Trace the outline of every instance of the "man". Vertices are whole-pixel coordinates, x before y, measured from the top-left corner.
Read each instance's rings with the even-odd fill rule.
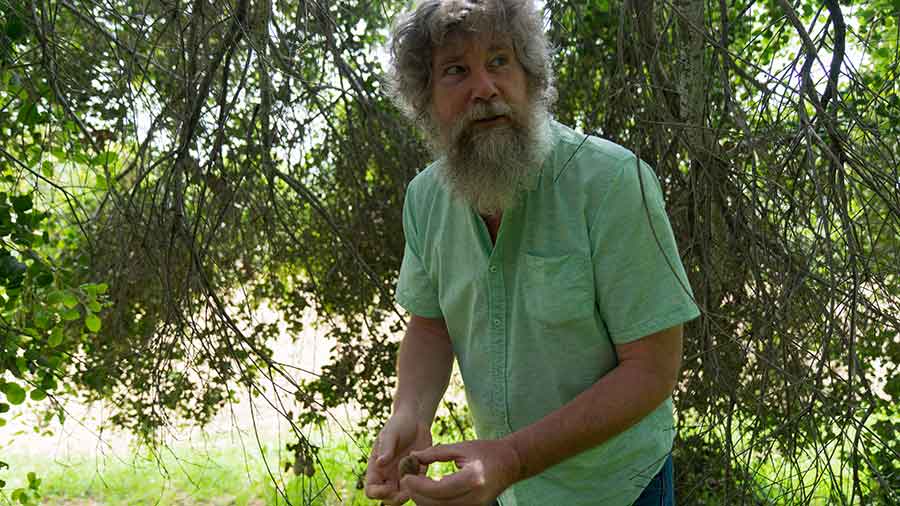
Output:
[[[649,167],[621,146],[579,133],[549,119],[548,109],[555,96],[548,45],[532,0],[424,0],[414,11],[401,17],[392,34],[391,86],[398,103],[424,133],[438,158],[409,184],[403,215],[406,246],[395,299],[412,314],[398,356],[398,381],[393,413],[375,441],[366,476],[366,495],[394,506],[412,499],[419,506],[464,506],[492,504],[496,498],[504,506],[672,504],[671,447],[674,433],[670,395],[676,382],[682,350],[682,323],[698,316],[672,236],[658,183]],[[429,428],[447,385],[454,358],[458,361],[479,440],[433,447]],[[424,466],[437,461],[454,461],[459,471],[438,481],[424,476]],[[411,453],[421,462],[420,473],[400,476],[397,463]]]

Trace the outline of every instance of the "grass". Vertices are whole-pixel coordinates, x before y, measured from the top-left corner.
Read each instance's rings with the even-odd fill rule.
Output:
[[[366,499],[357,482],[365,464],[358,459],[368,451],[360,448],[338,430],[306,434],[321,450],[317,456],[314,476],[296,476],[284,466],[294,458],[284,445],[293,439],[274,435],[260,436],[261,450],[253,433],[239,437],[236,431],[182,439],[153,453],[145,448],[125,447],[116,452],[92,450],[97,441],[77,441],[83,447],[63,457],[23,447],[18,439],[15,446],[0,446],[0,460],[9,463],[10,469],[0,470],[0,479],[9,482],[0,494],[0,505],[12,503],[10,491],[27,485],[26,475],[32,471],[41,479],[39,503],[54,506],[130,505],[139,506],[207,505],[212,506],[370,506],[377,503]],[[846,476],[838,476],[843,482],[831,483],[809,473],[795,474],[776,453],[756,456],[752,477],[760,504],[794,504],[796,499],[787,499],[784,493],[806,489],[811,505],[831,504],[831,487],[847,487]],[[681,462],[675,472],[711,472],[704,465],[718,465],[721,454],[706,458],[695,452],[709,446],[697,439],[679,449]],[[726,504],[713,488],[681,496],[691,504]],[[453,472],[451,463],[428,473],[433,477]],[[451,442],[459,438],[453,434],[435,438],[435,442]],[[697,459],[701,461],[699,470],[688,464]]]
[[[176,443],[153,454],[145,449],[132,449],[129,455],[101,454],[81,454],[64,458],[32,455],[25,452],[3,451],[2,460],[9,464],[11,468],[0,472],[0,478],[7,481],[0,503],[11,502],[10,491],[27,485],[26,474],[33,471],[41,480],[39,504],[75,506],[104,504],[150,506],[197,505],[224,506],[278,506],[287,504],[285,495],[293,505],[313,504],[326,506],[371,504],[356,487],[356,475],[358,451],[354,451],[348,440],[340,440],[321,453],[315,476],[295,476],[283,467],[289,456],[282,445],[270,445],[261,452],[253,439],[245,439],[246,451],[235,438],[219,437],[204,441],[202,445]],[[335,490],[340,494],[342,500],[338,500]]]
[[[790,438],[799,443],[794,449],[782,440],[778,440],[770,433],[754,433],[753,420],[734,420],[732,427],[733,455],[738,457],[732,461],[732,479],[736,480],[724,494],[745,493],[747,504],[826,506],[834,504],[850,504],[847,499],[853,490],[853,472],[849,462],[851,446],[857,435],[857,429],[852,426],[824,426],[819,429],[816,449],[805,446],[812,437],[807,433],[791,433]],[[678,414],[687,422],[675,447],[677,477],[681,472],[683,483],[700,484],[708,480],[713,486],[682,491],[692,494],[690,504],[729,504],[733,502],[720,494],[724,491],[718,486],[725,482],[723,463],[729,458],[724,445],[726,425],[706,425],[701,418],[689,412]],[[898,504],[895,490],[881,488],[872,471],[871,462],[867,461],[858,470],[860,486],[851,504]],[[868,431],[861,435],[864,446],[877,444]],[[864,447],[861,451],[862,459],[868,459],[873,448]],[[869,421],[869,431],[879,418],[873,417]],[[734,489],[735,484],[743,485],[743,492]],[[889,469],[881,470],[890,474]]]
[[[196,428],[185,427],[186,433],[180,433],[167,445],[153,452],[147,448],[130,445],[128,435],[105,433],[110,446],[100,445],[96,435],[100,426],[93,421],[102,418],[102,412],[86,411],[82,414],[86,423],[74,425],[71,429],[55,425],[48,430],[49,437],[37,437],[27,419],[18,424],[22,427],[9,441],[0,441],[0,460],[9,464],[9,469],[0,469],[0,480],[8,482],[0,492],[0,506],[14,503],[11,491],[28,486],[27,475],[32,472],[41,480],[39,504],[54,506],[128,505],[143,506],[207,505],[214,506],[357,506],[378,504],[366,498],[358,482],[366,464],[359,459],[368,453],[368,448],[360,448],[335,422],[318,430],[304,432],[311,443],[322,448],[316,457],[313,476],[296,475],[284,465],[294,461],[293,453],[285,446],[296,439],[284,435],[286,428],[281,419],[268,413],[257,413],[256,424],[249,423],[248,413],[257,409],[244,406],[245,413],[238,408],[233,418],[225,416],[211,432],[198,432]],[[456,442],[461,437],[450,428],[434,433],[435,442]],[[430,469],[429,476],[436,477],[451,473],[454,465],[446,463]],[[260,426],[258,439],[249,427]],[[353,425],[341,418],[345,426]],[[349,420],[350,414],[341,414]]]

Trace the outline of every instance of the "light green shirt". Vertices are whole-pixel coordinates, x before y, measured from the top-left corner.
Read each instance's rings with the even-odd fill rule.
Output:
[[[614,347],[698,317],[665,210],[659,183],[651,169],[623,147],[601,139],[585,136],[553,121],[554,146],[540,172],[533,177],[515,205],[504,212],[495,246],[482,219],[471,207],[451,195],[440,178],[441,159],[419,174],[408,186],[403,215],[406,246],[396,293],[397,302],[415,315],[446,320],[479,439],[497,439],[537,421],[586,390],[618,363]],[[671,398],[637,424],[603,444],[578,455],[510,488],[500,497],[503,506],[622,506],[631,505],[662,465],[671,448],[674,432]]]

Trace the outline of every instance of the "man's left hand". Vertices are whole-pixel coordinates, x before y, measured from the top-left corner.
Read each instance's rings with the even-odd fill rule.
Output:
[[[406,475],[401,481],[401,487],[409,491],[411,497],[418,506],[480,506],[487,505],[509,486],[519,480],[520,466],[519,458],[514,448],[506,440],[478,440],[449,445],[439,445],[425,450],[413,452],[423,465],[435,462],[454,462],[459,469],[456,473],[446,476],[439,480],[433,480],[425,476]]]

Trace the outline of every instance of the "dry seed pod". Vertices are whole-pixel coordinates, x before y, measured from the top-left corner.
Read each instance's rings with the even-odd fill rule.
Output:
[[[398,464],[399,468],[400,478],[408,474],[418,474],[420,467],[420,463],[417,457],[410,455],[401,459]]]

